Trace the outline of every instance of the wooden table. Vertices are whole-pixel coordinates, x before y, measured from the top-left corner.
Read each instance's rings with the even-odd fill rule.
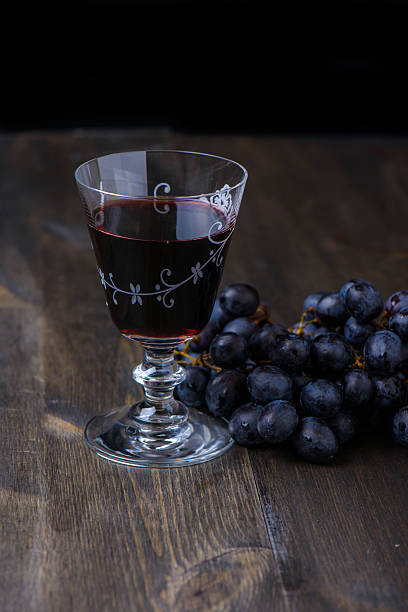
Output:
[[[185,135],[163,130],[77,132],[4,135],[0,137],[1,165],[0,371],[1,415],[1,608],[3,612],[200,611],[407,611],[408,602],[408,452],[385,442],[358,440],[343,449],[334,466],[307,465],[286,448],[249,451],[238,446],[216,461],[188,468],[134,471],[99,460],[86,446],[81,435],[89,416],[133,400],[140,393],[128,374],[140,357],[140,349],[120,336],[108,318],[73,178],[76,165],[100,153],[162,145],[226,155],[243,163],[249,170],[249,179],[223,282],[249,282],[258,287],[276,322],[289,324],[298,319],[303,297],[314,290],[335,290],[350,277],[363,277],[375,283],[385,296],[408,285],[408,145],[407,141],[282,139],[262,137]]]

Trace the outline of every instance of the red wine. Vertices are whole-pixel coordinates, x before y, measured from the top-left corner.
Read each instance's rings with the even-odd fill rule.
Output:
[[[199,332],[207,322],[211,314],[234,224],[234,220],[226,216],[223,210],[203,201],[149,201],[130,199],[122,199],[105,203],[95,211],[89,225],[89,229],[109,310],[114,323],[125,336],[132,338],[169,338],[182,340]]]

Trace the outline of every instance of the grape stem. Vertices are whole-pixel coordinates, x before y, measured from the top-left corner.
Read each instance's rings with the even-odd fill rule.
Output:
[[[295,333],[297,335],[304,335],[304,327],[309,324],[318,322],[317,318],[310,319],[312,320],[305,321],[307,314],[316,312],[313,306],[311,306],[305,310],[302,314],[300,321]],[[292,334],[293,330],[293,327],[288,329]]]
[[[383,311],[378,319],[375,324],[376,328],[381,330],[389,328],[388,327],[389,315],[387,311],[383,309]]]
[[[211,357],[209,353],[204,353],[199,356],[198,360],[201,358],[202,365],[208,368],[218,372],[222,371],[221,367],[215,365],[212,361]]]
[[[261,323],[266,322],[272,324],[274,324],[273,323],[269,317],[269,313],[267,308],[266,307],[258,306],[257,309],[254,314],[249,316],[249,318],[255,322],[258,326]]]
[[[178,350],[174,350],[174,355],[185,357],[188,361],[184,360],[180,360],[180,363],[183,363],[189,365],[205,367],[208,369],[211,369],[215,371],[219,372],[223,369],[213,364],[209,353],[202,353],[197,357],[193,357],[188,353],[188,349],[192,341],[196,341],[198,340],[197,336],[193,336],[193,337],[186,341],[185,345],[182,351]]]
[[[355,351],[353,347],[352,348],[351,346],[354,359],[352,366],[352,368],[365,369],[365,361],[363,356]]]

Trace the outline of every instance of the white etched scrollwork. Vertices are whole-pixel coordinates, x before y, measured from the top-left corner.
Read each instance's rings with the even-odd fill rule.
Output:
[[[208,232],[208,239],[212,244],[217,245],[222,245],[222,248],[215,250],[210,251],[210,255],[212,256],[212,260],[218,268],[222,264],[223,260],[222,252],[225,242],[226,241],[218,241],[214,239],[212,235],[217,229],[220,230],[222,229],[222,223],[217,220],[210,228]]]
[[[222,221],[215,221],[208,230],[207,238],[214,247],[209,252],[208,257],[204,263],[197,262],[190,267],[191,274],[181,281],[175,283],[169,282],[173,272],[168,268],[164,268],[159,275],[159,280],[154,287],[154,291],[142,291],[139,283],[129,283],[129,290],[122,289],[115,284],[112,273],[108,273],[109,281],[105,276],[104,272],[98,267],[101,282],[105,290],[109,287],[113,291],[112,300],[114,304],[118,304],[116,296],[118,294],[131,296],[131,304],[142,306],[144,297],[154,297],[166,308],[173,308],[175,301],[171,294],[180,287],[191,281],[195,284],[203,277],[205,268],[211,263],[219,267],[223,262],[223,250],[232,232],[229,232],[226,238],[218,240],[214,237],[224,228]],[[229,185],[225,186],[210,196],[210,200],[203,196],[200,200],[208,202],[224,211],[229,215],[232,210],[232,202]],[[154,196],[160,187],[164,187],[165,193],[169,193],[170,187],[168,183],[159,183],[154,190]],[[154,203],[155,210],[161,214],[166,214],[169,210],[170,206],[166,203],[161,211]]]
[[[153,291],[142,291],[139,283],[130,283],[129,290],[122,289],[115,284],[112,273],[108,273],[109,281],[105,276],[102,270],[98,267],[101,283],[106,291],[107,286],[113,290],[112,300],[115,305],[119,304],[115,295],[120,294],[131,296],[131,300],[132,304],[143,305],[142,298],[153,296],[166,308],[172,308],[174,305],[174,299],[171,295],[175,290],[192,280],[194,285],[203,277],[205,268],[212,262],[218,267],[222,264],[223,259],[222,252],[228,240],[230,234],[224,239],[220,241],[216,241],[211,235],[211,231],[214,230],[216,225],[222,227],[221,222],[216,222],[210,229],[208,235],[210,242],[218,247],[213,249],[209,253],[209,257],[203,264],[196,262],[191,268],[191,274],[186,278],[180,282],[172,283],[168,281],[172,275],[172,271],[166,268],[161,271],[159,277],[160,281],[155,286]]]
[[[199,199],[206,202],[223,210],[228,217],[233,211],[233,205],[231,193],[230,194],[231,189],[227,183],[222,188],[218,190],[208,198],[204,196]]]
[[[166,203],[162,204],[163,208],[158,208],[158,203],[154,200],[153,206],[156,211],[160,214],[166,214],[169,212],[170,208],[169,204]],[[156,198],[157,192],[159,188],[164,187],[164,193],[167,193],[166,194],[170,192],[170,186],[169,184],[165,182],[161,182],[156,185],[154,189],[153,194]]]
[[[230,188],[228,184],[225,184],[221,189],[216,191],[213,195],[210,196],[210,202],[214,205],[225,210],[226,214],[230,215],[232,208],[232,198],[230,192]]]

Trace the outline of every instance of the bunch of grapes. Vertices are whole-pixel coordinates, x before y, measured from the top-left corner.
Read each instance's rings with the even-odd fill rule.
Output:
[[[267,307],[261,303],[257,290],[247,284],[234,284],[226,287],[216,302],[209,322],[199,335],[188,341],[175,354],[185,369],[185,379],[176,389],[176,396],[188,406],[206,410],[216,416],[229,421],[229,432],[239,445],[249,446],[275,445],[289,440],[297,453],[307,460],[318,463],[330,463],[339,451],[339,446],[352,440],[360,431],[389,433],[398,444],[408,446],[408,291],[400,291],[392,295],[383,306],[381,295],[370,283],[355,278],[343,285],[339,292],[310,294],[305,300],[301,319],[288,329],[271,321]]]

